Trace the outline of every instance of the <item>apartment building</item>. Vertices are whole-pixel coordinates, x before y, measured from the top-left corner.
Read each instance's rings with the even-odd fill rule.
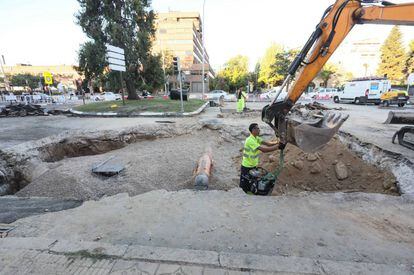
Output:
[[[195,12],[169,12],[167,13],[159,13],[157,18],[156,25],[157,29],[156,36],[153,46],[153,52],[164,55],[171,54],[180,58],[181,68],[184,74],[184,87],[189,88],[191,92],[199,93],[202,92],[202,87],[203,77],[202,72],[203,48],[202,43],[203,31],[201,18],[199,13]],[[209,61],[209,55],[205,49],[205,59],[204,68],[206,76],[205,85],[205,91],[208,91],[208,87],[209,79],[214,78],[214,72],[211,68]],[[171,88],[177,87],[177,80],[176,76],[169,76],[169,84]]]

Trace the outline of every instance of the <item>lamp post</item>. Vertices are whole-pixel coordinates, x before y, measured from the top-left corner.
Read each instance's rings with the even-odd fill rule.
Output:
[[[205,63],[205,32],[204,34],[205,26],[204,28],[205,20],[205,0],[203,0],[203,10],[202,29],[202,99],[204,99],[205,87],[205,67],[204,69]]]

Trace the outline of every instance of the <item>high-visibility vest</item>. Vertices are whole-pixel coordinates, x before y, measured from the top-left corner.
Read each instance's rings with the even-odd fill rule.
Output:
[[[258,148],[261,144],[263,140],[259,137],[255,137],[251,135],[246,139],[243,151],[242,167],[243,166],[248,168],[257,167],[259,163],[259,156],[260,152]]]

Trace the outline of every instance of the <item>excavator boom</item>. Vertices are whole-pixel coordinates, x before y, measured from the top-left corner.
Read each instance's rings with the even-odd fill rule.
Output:
[[[394,4],[384,1],[367,0],[363,1],[351,0],[338,0],[327,8],[313,33],[301,51],[289,67],[288,74],[281,88],[279,93],[271,104],[264,107],[262,111],[262,120],[268,124],[275,130],[275,134],[285,143],[289,142],[299,147],[305,151],[315,151],[323,147],[337,132],[348,116],[328,114],[323,118],[310,123],[301,121],[297,119],[292,119],[289,112],[309,85],[352,29],[355,24],[381,24],[414,25],[414,3]],[[278,101],[278,95],[287,86],[288,94],[283,101]],[[289,89],[289,84],[294,78],[294,82]]]

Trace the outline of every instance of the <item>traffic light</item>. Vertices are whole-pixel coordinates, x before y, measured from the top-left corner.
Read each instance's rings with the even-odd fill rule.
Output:
[[[208,74],[206,72],[204,75],[204,81],[207,81],[208,79]]]
[[[180,61],[179,57],[173,57],[173,67],[174,75],[178,75],[180,70]]]

